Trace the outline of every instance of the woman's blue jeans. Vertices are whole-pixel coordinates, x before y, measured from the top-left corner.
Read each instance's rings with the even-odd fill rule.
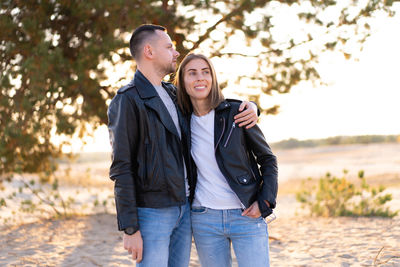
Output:
[[[217,210],[203,207],[192,207],[191,218],[192,216],[192,226],[194,238],[201,265],[205,267],[225,267],[232,266],[231,247],[232,243],[239,267],[264,267],[269,266],[269,255],[268,232],[267,225],[261,217],[255,219],[241,215],[242,209]]]
[[[192,237],[191,233],[190,206],[188,202],[185,205],[165,208],[138,208],[138,212],[139,226],[143,241],[143,258],[142,262],[135,265],[138,267],[186,267],[189,265]]]

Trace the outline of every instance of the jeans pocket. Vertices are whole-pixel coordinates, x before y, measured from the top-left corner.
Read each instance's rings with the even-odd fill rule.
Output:
[[[247,216],[241,216],[245,218],[245,220],[247,220],[253,222],[258,222],[263,221],[263,218],[260,216],[256,218],[251,217]]]
[[[207,212],[207,208],[202,206],[198,206],[196,207],[192,207],[191,210],[192,214],[203,214]]]

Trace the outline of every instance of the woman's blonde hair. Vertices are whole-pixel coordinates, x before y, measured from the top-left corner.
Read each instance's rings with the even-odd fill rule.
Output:
[[[186,114],[191,113],[193,110],[192,104],[186,90],[184,80],[184,73],[186,65],[191,61],[195,59],[201,59],[205,61],[209,66],[212,79],[211,89],[210,93],[208,97],[209,101],[210,109],[216,108],[224,99],[224,97],[220,89],[218,84],[216,75],[215,70],[210,60],[205,55],[199,54],[190,53],[185,56],[178,69],[177,74],[175,77],[174,83],[177,88],[177,96],[178,104],[182,111]]]

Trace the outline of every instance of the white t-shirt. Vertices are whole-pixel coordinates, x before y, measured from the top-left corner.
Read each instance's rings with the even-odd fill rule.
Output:
[[[214,152],[214,119],[215,113],[213,109],[207,114],[201,117],[192,114],[191,119],[191,142],[192,146],[191,153],[197,167],[197,182],[193,206],[201,206],[216,209],[231,209],[244,208],[237,196],[232,190],[220,170],[217,163]]]

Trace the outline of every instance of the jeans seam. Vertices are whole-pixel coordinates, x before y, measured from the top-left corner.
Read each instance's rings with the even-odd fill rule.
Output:
[[[226,233],[226,229],[227,229],[226,225],[227,221],[227,215],[228,211],[227,210],[223,210],[223,230],[225,235]]]

